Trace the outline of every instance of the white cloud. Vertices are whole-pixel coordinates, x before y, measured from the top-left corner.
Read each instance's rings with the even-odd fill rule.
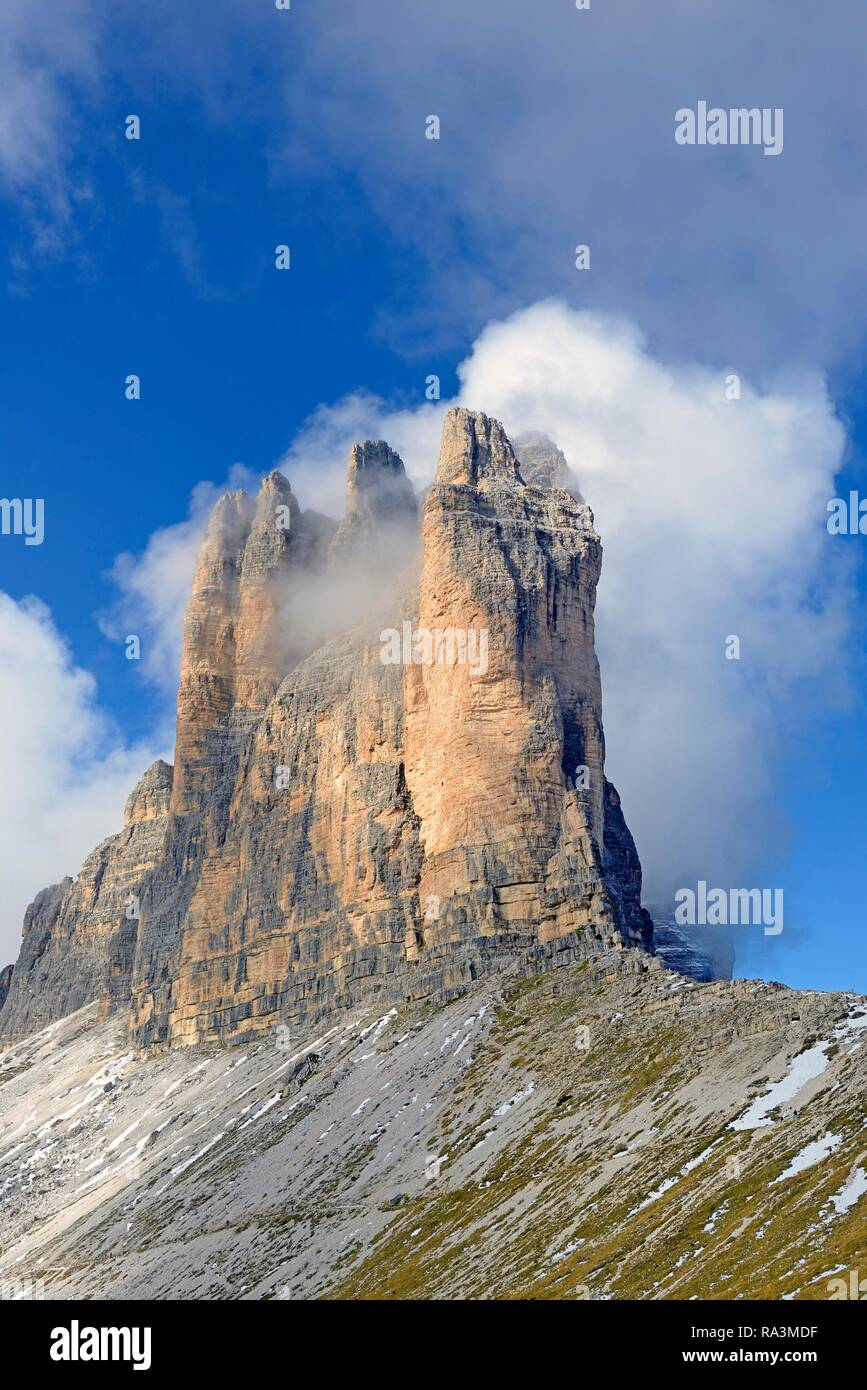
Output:
[[[861,0],[838,0],[812,27],[800,23],[784,0],[743,7],[735,22],[729,0],[657,5],[631,0],[582,14],[563,0],[531,5],[524,0],[446,0],[414,8],[399,0],[349,6],[322,0],[299,20],[262,6],[222,0],[182,5],[166,0],[121,7],[76,0],[46,10],[31,0],[6,0],[0,11],[0,188],[59,211],[100,198],[99,161],[116,150],[118,129],[104,120],[110,98],[87,108],[98,77],[101,93],[126,90],[131,72],[141,99],[173,117],[182,141],[193,103],[220,137],[233,131],[225,152],[231,168],[237,133],[252,136],[274,187],[284,179],[326,192],[334,221],[377,227],[402,269],[384,288],[375,327],[391,346],[414,344],[434,371],[438,345],[462,343],[484,322],[551,293],[605,311],[629,307],[663,349],[711,362],[726,359],[754,371],[783,360],[839,364],[863,344],[867,283],[861,240],[867,193],[853,138],[865,121]],[[785,150],[774,160],[754,148],[681,147],[674,142],[675,111],[698,101],[785,109]],[[200,209],[195,188],[148,184],[166,239],[190,282],[206,297],[232,296],[238,275],[223,286],[207,274],[195,242]],[[43,214],[37,231],[43,253],[72,232],[70,218],[59,234]],[[591,245],[591,273],[576,272],[573,247]],[[441,116],[442,139],[424,140],[426,114]],[[278,35],[301,24],[303,41],[283,44]],[[238,82],[239,65],[258,74],[256,84]]]
[[[48,9],[29,0],[5,0],[0,15],[0,182],[19,194],[38,190],[57,214],[66,211],[68,162],[75,141],[76,125],[71,98],[71,84],[86,85],[94,81],[98,71],[97,52],[102,21],[91,0],[64,0],[64,4]]]
[[[852,138],[864,125],[861,0],[837,0],[817,26],[800,23],[783,0],[745,7],[734,22],[729,0],[659,6],[631,0],[583,14],[562,0],[528,6],[525,0],[444,0],[419,8],[398,0],[351,6],[320,0],[299,22],[266,5],[244,6],[229,0],[182,5],[166,0],[123,7],[73,0],[45,9],[29,0],[6,0],[0,11],[0,186],[59,211],[69,207],[85,169],[112,148],[101,103],[89,128],[86,103],[98,77],[103,93],[121,89],[132,71],[145,102],[156,95],[166,112],[177,104],[180,139],[193,102],[218,132],[252,130],[273,180],[328,176],[328,191],[349,218],[373,219],[410,257],[412,289],[402,282],[383,297],[378,327],[392,344],[413,341],[430,357],[436,343],[461,341],[483,321],[551,293],[604,309],[630,307],[664,348],[712,361],[728,356],[753,368],[784,359],[838,363],[862,343],[867,284],[860,241],[867,195]],[[785,109],[785,151],[776,160],[752,148],[679,147],[674,141],[675,111],[698,101]],[[209,297],[231,291],[207,279],[187,233],[196,226],[194,201],[187,188],[167,192],[163,227],[189,278]],[[592,245],[591,274],[575,272],[572,249],[580,241]],[[426,114],[442,118],[442,140],[424,140]],[[278,34],[302,23],[303,43],[280,43]],[[260,75],[256,84],[237,82],[238,64]],[[38,235],[52,236],[44,217]]]
[[[271,149],[293,175],[336,165],[367,198],[361,205],[406,245],[426,273],[414,276],[414,292],[384,301],[380,326],[389,343],[412,341],[430,360],[439,334],[450,327],[457,335],[552,293],[581,306],[634,313],[663,349],[710,362],[728,358],[755,371],[783,360],[838,363],[863,343],[867,277],[860,243],[867,193],[852,139],[866,121],[862,61],[863,8],[858,0],[838,0],[817,25],[803,26],[785,0],[733,7],[729,0],[659,4],[628,0],[582,12],[563,0],[528,5],[525,0],[444,0],[418,8],[393,0],[336,9],[326,1],[312,9],[303,49],[283,50],[293,65],[283,84],[290,119],[271,133]],[[785,150],[779,158],[766,159],[758,148],[679,147],[674,140],[675,112],[704,98],[710,105],[785,108]],[[592,271],[574,270],[574,246],[590,244]],[[424,140],[425,114],[441,117],[441,140]]]
[[[3,867],[0,879],[0,958],[4,964],[17,958],[25,908],[40,889],[78,871],[83,859],[101,840],[122,827],[124,803],[135,782],[156,757],[165,756],[165,744],[155,737],[152,746],[128,746],[100,706],[93,676],[76,666],[45,605],[31,597],[18,602],[0,591],[0,727],[5,732],[0,744],[0,839]]]

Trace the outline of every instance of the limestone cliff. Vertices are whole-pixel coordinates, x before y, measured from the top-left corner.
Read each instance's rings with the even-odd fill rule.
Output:
[[[654,924],[653,934],[654,950],[668,967],[697,981],[708,981],[732,978],[734,963],[734,948],[733,929],[725,926],[686,926],[676,923],[672,907],[649,904],[648,908]]]
[[[113,1002],[126,1002],[137,933],[142,884],[161,858],[172,783],[172,768],[159,760],[146,772],[126,801],[123,830],[105,840],[88,856],[75,880],[69,878],[40,892],[26,912],[21,950],[0,1017],[0,1039],[27,1034],[68,1014],[99,996],[108,1008]]]
[[[405,470],[402,459],[382,440],[353,445],[349,461],[345,512],[330,545],[329,562],[335,568],[386,566],[394,570],[402,559],[408,558],[413,546],[417,524],[417,508],[414,490]]]
[[[578,501],[583,501],[577,477],[570,467],[564,454],[547,435],[536,431],[530,431],[514,438],[513,444],[525,482],[545,486],[561,488],[573,494]]]
[[[29,910],[22,955],[0,1023],[0,1036],[13,1037],[98,996],[104,1010],[129,1004],[133,1040],[140,1044],[247,1038],[281,1021],[306,1022],[370,1000],[447,999],[528,948],[538,959],[578,960],[593,949],[650,944],[652,924],[640,904],[640,865],[615,792],[605,778],[600,682],[592,619],[602,554],[589,508],[546,467],[522,469],[500,424],[482,415],[456,409],[446,416],[438,471],[425,500],[419,548],[415,500],[400,457],[380,440],[353,447],[341,525],[300,510],[285,477],[269,474],[256,500],[232,493],[218,504],[203,544],[186,618],[179,688],[176,765],[159,848],[133,866],[104,845],[74,881],[46,891]],[[118,922],[119,905],[134,878],[141,916]],[[87,914],[96,858],[101,866],[98,930]]]
[[[11,964],[0,970],[0,1009],[2,1009],[8,994],[15,966]]]

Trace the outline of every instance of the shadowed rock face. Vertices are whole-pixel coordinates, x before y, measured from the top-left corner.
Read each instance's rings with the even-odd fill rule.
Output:
[[[722,926],[684,926],[677,923],[670,906],[649,905],[649,910],[654,924],[653,939],[655,952],[670,969],[701,982],[732,978],[734,963],[734,951],[733,928]]]
[[[9,991],[14,969],[14,965],[11,964],[0,970],[0,1009],[2,1009]]]
[[[332,540],[329,552],[329,564],[336,569],[346,569],[360,566],[365,569],[389,567],[393,574],[408,558],[417,540],[417,507],[414,490],[399,456],[383,440],[354,445],[351,451],[347,477],[347,496],[344,516]]]
[[[572,494],[579,501],[583,501],[577,478],[570,468],[564,455],[549,437],[542,433],[533,431],[517,437],[513,440],[515,452],[519,462],[522,475],[525,481],[536,485],[562,488]]]
[[[27,1034],[70,1013],[99,996],[105,1009],[128,1000],[143,881],[162,856],[172,784],[172,768],[159,760],[148,769],[127,800],[122,831],[104,841],[88,856],[74,881],[69,877],[39,893],[25,915],[22,946],[0,1018],[0,1040]]]
[[[199,557],[185,622],[179,686],[175,778],[172,805],[173,814],[182,815],[211,798],[215,769],[224,750],[272,698],[288,666],[307,654],[308,645],[294,642],[280,622],[282,585],[291,578],[322,573],[329,534],[316,514],[302,513],[286,478],[276,471],[266,477],[255,502],[240,491],[225,496],[216,504]]]
[[[305,1023],[372,1000],[446,999],[529,948],[545,959],[580,960],[595,949],[650,944],[652,924],[640,905],[640,865],[615,792],[605,778],[599,670],[594,648],[593,609],[602,553],[589,508],[542,470],[527,482],[501,425],[481,414],[456,409],[446,416],[437,478],[426,496],[418,556],[416,504],[400,458],[380,440],[353,447],[345,518],[334,532],[323,518],[301,512],[285,478],[271,473],[256,500],[232,493],[218,504],[202,547],[186,620],[178,702],[177,761],[160,851],[138,876],[141,917],[104,935],[78,979],[78,879],[37,898],[26,933],[55,966],[45,979],[61,1013],[99,995],[106,1010],[128,1000],[133,1039],[140,1044],[247,1038],[283,1020]],[[10,1037],[48,1020],[6,1005],[0,1031]],[[75,974],[74,1004],[58,985]]]

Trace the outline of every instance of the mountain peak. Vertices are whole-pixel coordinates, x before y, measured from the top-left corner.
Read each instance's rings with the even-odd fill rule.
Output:
[[[500,422],[482,413],[461,408],[452,408],[446,415],[443,426],[440,455],[436,478],[436,484],[483,486],[491,484],[521,482],[518,463],[512,446]]]
[[[368,567],[381,561],[395,551],[408,552],[415,542],[417,527],[417,505],[414,491],[401,458],[384,440],[371,440],[352,445],[347,472],[346,510],[330,545],[329,564],[343,568],[356,563]]]
[[[171,796],[173,777],[173,769],[171,765],[162,760],[157,760],[147,770],[133,789],[127,800],[124,815],[124,824],[127,826],[163,816],[167,813]]]
[[[28,912],[22,949],[0,1022],[3,1036],[19,1036],[95,998],[125,1012],[136,1044],[247,1040],[286,1018],[309,1023],[370,1004],[451,999],[480,977],[527,959],[573,961],[650,944],[651,924],[640,903],[641,868],[615,792],[605,778],[601,691],[592,618],[602,550],[586,509],[558,487],[526,486],[504,426],[480,412],[456,408],[444,418],[438,478],[428,494],[421,540],[414,492],[400,456],[382,439],[355,444],[348,459],[346,512],[332,539],[325,519],[300,510],[288,479],[275,470],[264,478],[255,499],[236,491],[219,499],[201,549],[186,616],[178,699],[175,767],[154,763],[129,798],[125,828],[91,853],[77,878],[45,891]],[[419,566],[403,563],[420,546]]]
[[[548,435],[539,431],[529,431],[514,437],[513,444],[523,478],[529,484],[551,488],[556,487],[567,491],[579,501],[583,501],[577,478],[569,466],[564,454]]]

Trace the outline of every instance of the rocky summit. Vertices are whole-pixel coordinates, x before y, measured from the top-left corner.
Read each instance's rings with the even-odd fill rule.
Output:
[[[248,1040],[276,1025],[327,1021],[368,1002],[446,1001],[531,948],[538,960],[579,960],[598,948],[651,948],[652,922],[640,904],[641,867],[615,790],[605,778],[600,674],[594,646],[594,607],[601,562],[600,537],[558,451],[535,435],[524,445],[527,477],[500,423],[460,408],[446,415],[439,464],[421,513],[401,458],[382,440],[352,447],[345,514],[339,524],[301,507],[282,473],[266,476],[255,500],[238,491],[219,500],[202,544],[185,619],[178,697],[175,765],[151,767],[129,799],[124,830],[94,850],[77,877],[43,891],[27,912],[22,949],[0,1017],[0,1038],[13,1041],[95,1000],[102,1015],[120,1013],[136,1046]]]
[[[660,953],[641,896],[641,866],[615,789],[607,779],[593,612],[602,554],[592,515],[560,450],[539,434],[510,442],[499,423],[473,411],[449,411],[436,476],[420,503],[399,456],[382,440],[353,446],[341,521],[302,508],[283,474],[270,473],[255,499],[233,492],[217,503],[201,546],[184,627],[174,768],[158,761],[128,797],[122,830],[94,849],[76,876],[42,891],[27,911],[19,961],[0,975],[0,1289],[41,1289],[48,1298],[263,1298],[820,1299],[865,1261],[865,999],[730,979],[730,942],[685,934],[658,908]]]

